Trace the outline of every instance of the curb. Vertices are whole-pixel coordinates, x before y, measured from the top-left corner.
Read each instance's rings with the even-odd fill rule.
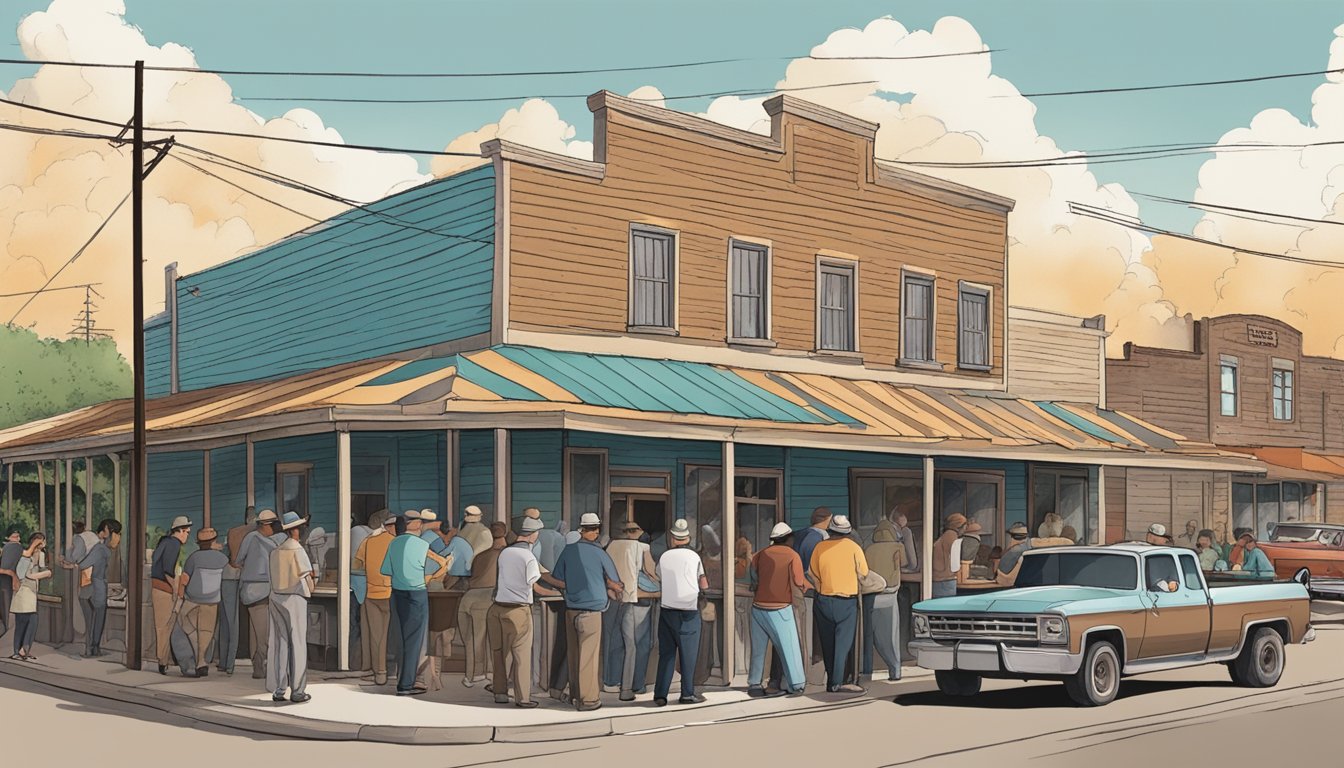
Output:
[[[491,743],[529,743],[574,740],[689,726],[703,723],[804,714],[884,698],[908,685],[886,683],[879,693],[830,701],[815,701],[791,709],[772,710],[749,706],[743,700],[692,710],[660,709],[644,713],[599,718],[591,720],[512,726],[429,727],[363,724],[311,719],[277,710],[256,710],[178,693],[126,686],[29,666],[0,665],[0,674],[34,682],[68,692],[90,695],[113,701],[147,707],[164,713],[204,723],[250,733],[317,741],[353,741],[405,745],[463,745]],[[917,678],[906,684],[918,684]]]

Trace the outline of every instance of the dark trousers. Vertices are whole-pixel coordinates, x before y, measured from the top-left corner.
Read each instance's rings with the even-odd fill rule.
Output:
[[[98,600],[94,598],[80,598],[79,603],[84,617],[86,632],[86,653],[91,656],[101,650],[101,642],[106,621],[107,609],[106,599]]]
[[[670,690],[678,655],[680,656],[681,696],[687,698],[695,696],[694,677],[700,645],[701,619],[699,610],[680,610],[663,607],[660,613],[658,632],[658,660],[654,699],[666,699]]]
[[[555,632],[553,639],[548,687],[558,697],[563,698],[569,682],[568,665],[568,648],[566,624],[567,613],[563,602],[554,602],[546,604],[547,609],[553,611]]]
[[[819,637],[826,674],[828,690],[836,690],[843,682],[847,664],[854,645],[858,612],[857,600],[853,597],[817,595],[814,610],[814,619],[819,631]]]
[[[369,668],[369,660],[362,659],[361,632],[361,614],[362,606],[352,590],[349,600],[350,609],[349,614],[350,621],[349,636],[349,661],[350,669],[360,671]]]
[[[0,575],[0,625],[3,625],[3,629],[0,629],[0,635],[7,633],[11,627],[13,619],[11,618],[10,607],[14,592],[12,580],[6,575]]]
[[[14,653],[18,654],[22,651],[29,651],[35,639],[37,629],[38,613],[17,613],[11,614],[15,621],[14,640]]]
[[[428,624],[429,605],[427,590],[406,591],[393,589],[392,594],[392,601],[395,606],[400,630],[400,661],[397,686],[397,691],[411,691],[414,687]]]

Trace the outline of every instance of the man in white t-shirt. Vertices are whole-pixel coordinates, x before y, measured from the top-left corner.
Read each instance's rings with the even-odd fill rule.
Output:
[[[709,587],[700,555],[689,548],[690,531],[686,519],[678,519],[668,532],[670,548],[662,554],[657,565],[657,577],[661,585],[659,631],[659,654],[654,699],[655,706],[665,706],[671,686],[674,666],[680,655],[681,691],[679,704],[703,703],[704,698],[694,692],[694,677],[700,641],[701,622],[699,599],[701,592]]]
[[[518,708],[534,708],[538,703],[531,699],[531,672],[533,633],[532,607],[534,594],[553,595],[557,593],[538,584],[541,574],[539,563],[532,550],[543,524],[540,520],[528,517],[522,521],[520,533],[514,543],[500,550],[497,560],[493,602],[486,615],[486,622],[489,646],[493,656],[493,679],[491,688],[496,703],[507,704],[509,700],[507,691],[511,677],[515,704]]]

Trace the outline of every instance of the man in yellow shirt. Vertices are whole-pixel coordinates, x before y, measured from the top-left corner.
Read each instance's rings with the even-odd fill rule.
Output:
[[[391,578],[382,574],[381,569],[390,545],[395,536],[396,517],[385,510],[374,513],[369,522],[374,533],[362,541],[353,557],[352,572],[366,574],[367,592],[361,613],[361,658],[371,671],[376,685],[385,685],[387,681],[387,644],[389,632],[391,592]]]
[[[828,539],[817,544],[811,555],[809,577],[816,587],[817,595],[814,605],[814,620],[817,626],[827,678],[827,692],[863,693],[865,689],[855,684],[843,682],[849,656],[855,643],[858,612],[859,579],[867,575],[869,568],[862,549],[851,539],[852,529],[846,515],[835,515],[827,528]]]

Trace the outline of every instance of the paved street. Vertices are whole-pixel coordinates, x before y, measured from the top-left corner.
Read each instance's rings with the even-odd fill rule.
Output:
[[[875,700],[814,712],[706,723],[696,722],[651,733],[546,743],[435,747],[302,741],[242,735],[127,705],[109,706],[101,700],[1,678],[0,700],[7,717],[5,755],[31,759],[51,754],[56,739],[62,763],[105,762],[109,743],[157,744],[175,755],[193,754],[192,766],[238,766],[265,760],[270,764],[474,766],[495,763],[587,765],[679,766],[720,762],[728,743],[742,756],[758,751],[780,765],[828,765],[843,754],[845,766],[974,766],[985,765],[1092,766],[1133,765],[1160,753],[1164,760],[1196,765],[1235,753],[1240,764],[1319,761],[1331,749],[1321,736],[1344,716],[1344,625],[1324,624],[1315,643],[1290,649],[1285,679],[1274,689],[1252,691],[1231,686],[1221,665],[1128,679],[1118,700],[1103,709],[1078,709],[1068,704],[1060,685],[993,682],[973,701],[948,700],[929,684],[892,700]],[[23,734],[44,734],[26,743]]]

